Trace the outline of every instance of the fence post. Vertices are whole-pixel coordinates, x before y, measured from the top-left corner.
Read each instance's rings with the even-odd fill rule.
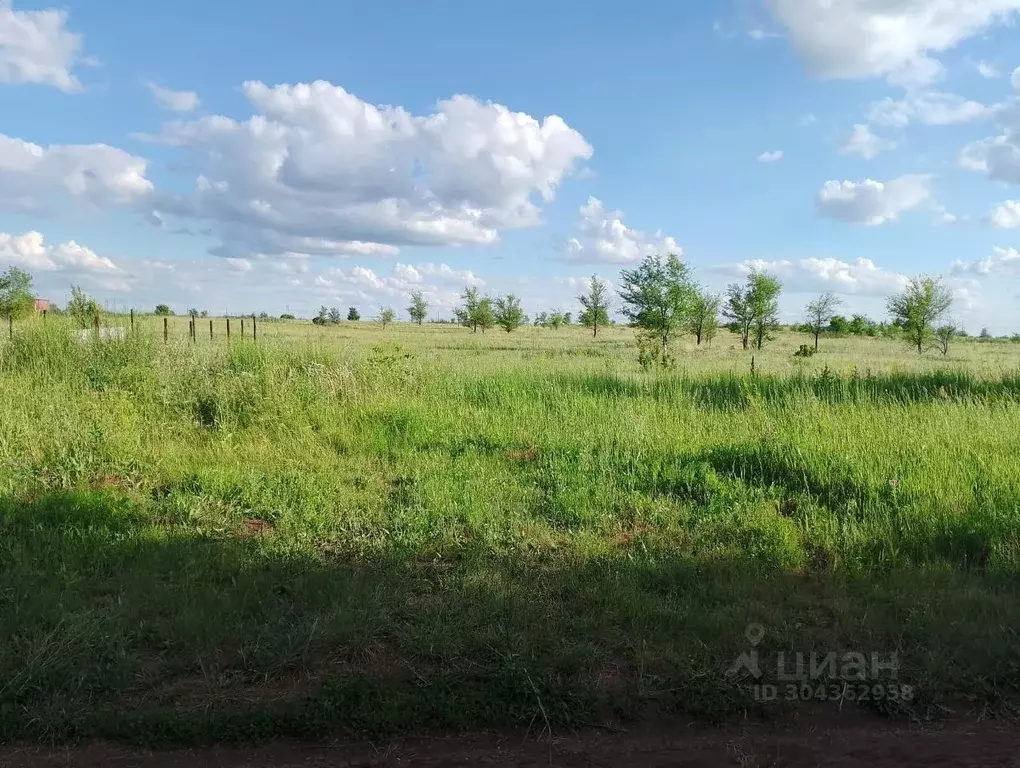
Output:
[[[252,318],[252,335],[253,341],[257,341],[257,330],[256,317],[253,313]]]
[[[209,321],[209,332],[210,340],[214,339],[213,338],[213,321],[211,318]]]
[[[245,326],[245,321],[243,315],[240,320],[241,328],[241,336],[242,340],[244,338]]]
[[[44,324],[47,320],[47,314],[48,310],[44,309],[43,312],[43,316]]]
[[[96,340],[99,341],[100,339],[100,319],[98,313],[94,317],[94,327],[96,336]]]
[[[130,311],[130,329],[133,334],[135,327],[135,316],[133,308]]]
[[[167,343],[168,341],[168,318],[164,316],[163,321],[163,328],[164,342]]]
[[[230,319],[228,316],[226,319],[226,337],[228,341],[229,342],[231,335],[230,323]]]
[[[752,355],[750,368],[750,372],[752,376],[754,376],[756,371],[755,370],[755,359],[753,355]]]

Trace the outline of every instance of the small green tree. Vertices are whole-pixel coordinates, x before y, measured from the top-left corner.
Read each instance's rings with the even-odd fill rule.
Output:
[[[391,307],[386,307],[380,310],[379,321],[383,327],[385,327],[396,320],[396,313]]]
[[[173,314],[172,308],[166,304],[157,304],[154,310],[154,314],[157,316],[172,316]]]
[[[496,319],[493,307],[493,302],[491,298],[486,296],[479,301],[476,310],[475,323],[477,327],[481,329],[483,333],[487,330],[492,328],[496,323]]]
[[[100,306],[96,300],[90,297],[78,286],[72,286],[71,297],[66,310],[80,328],[85,329],[94,326],[101,316]]]
[[[934,334],[936,347],[941,352],[944,357],[948,355],[950,344],[957,335],[960,335],[955,323],[951,322],[941,326],[936,329]]]
[[[577,297],[583,308],[579,318],[580,324],[593,330],[593,337],[597,337],[598,330],[609,323],[609,317],[608,313],[610,302],[608,287],[598,276],[593,274],[589,281],[588,294]]]
[[[727,300],[723,308],[723,314],[730,322],[730,329],[740,335],[743,348],[748,349],[753,342],[760,351],[766,341],[773,340],[772,332],[778,328],[778,298],[782,289],[781,283],[774,277],[765,272],[752,270],[744,284],[731,284],[727,290]]]
[[[32,291],[32,278],[29,273],[16,267],[10,267],[6,272],[0,273],[0,317],[10,319],[17,318],[33,310],[35,297]]]
[[[415,291],[411,293],[411,302],[407,309],[407,311],[411,320],[421,326],[426,318],[428,310],[428,304],[421,291]]]
[[[718,317],[721,299],[718,295],[708,293],[700,290],[693,305],[691,318],[690,331],[695,337],[698,346],[704,341],[710,343],[716,334],[719,323]]]
[[[621,286],[619,291],[623,304],[622,313],[647,336],[656,340],[661,359],[666,361],[669,342],[677,335],[687,331],[698,295],[698,289],[693,280],[691,268],[673,253],[665,256],[648,255],[636,269],[621,271]]]
[[[809,302],[806,308],[807,325],[814,338],[814,348],[817,352],[819,344],[819,335],[827,328],[834,318],[836,309],[843,302],[830,291]]]
[[[938,322],[952,306],[952,295],[949,289],[943,285],[940,277],[919,276],[910,279],[904,290],[890,297],[887,304],[888,311],[893,320],[901,322],[905,339],[922,355],[925,348],[931,345]]]
[[[566,323],[564,313],[557,311],[553,311],[548,314],[546,324],[550,329],[557,330]]]
[[[360,320],[360,313],[355,306],[350,306],[347,315],[347,320],[350,321],[355,322]],[[340,313],[338,309],[336,309],[336,313],[337,319],[333,322],[340,322]],[[331,312],[331,321],[332,319],[332,310]]]
[[[477,288],[467,285],[461,297],[464,302],[464,305],[455,309],[455,315],[458,323],[466,327],[471,328],[473,332],[477,332],[478,324],[478,310],[481,300],[479,296]]]
[[[510,333],[518,328],[524,322],[524,314],[520,304],[520,300],[513,294],[509,294],[504,297],[497,298],[495,302],[494,316],[496,324],[508,333]]]

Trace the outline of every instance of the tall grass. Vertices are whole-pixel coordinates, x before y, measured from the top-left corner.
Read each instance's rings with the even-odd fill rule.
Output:
[[[729,370],[732,349],[692,350],[676,373],[641,374],[621,334],[597,345],[579,332],[477,338],[459,329],[275,329],[250,340],[193,344],[144,326],[124,342],[81,343],[53,321],[24,329],[0,350],[0,732],[5,737],[63,738],[104,735],[158,741],[320,733],[339,724],[370,731],[529,721],[538,700],[562,722],[677,711],[726,718],[758,706],[724,671],[745,645],[744,627],[753,620],[769,628],[763,651],[855,649],[900,655],[904,677],[921,691],[920,712],[961,695],[984,703],[1011,700],[1020,682],[1016,566],[1020,552],[1020,379],[1010,368],[960,360],[952,367],[912,361],[895,371],[868,361],[907,354],[890,341],[807,369],[766,362],[759,377]]]

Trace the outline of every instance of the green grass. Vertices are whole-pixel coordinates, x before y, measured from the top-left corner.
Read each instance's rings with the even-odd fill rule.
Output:
[[[57,740],[102,736],[154,743],[317,735],[341,729],[372,733],[524,723],[543,710],[552,721],[576,723],[682,714],[714,720],[774,714],[796,705],[755,704],[747,681],[726,676],[753,621],[766,626],[761,653],[852,651],[899,656],[899,679],[918,695],[892,712],[925,717],[947,703],[1011,712],[1020,684],[1020,471],[1020,345],[961,342],[947,359],[917,356],[890,340],[832,339],[809,361],[792,358],[801,338],[791,333],[754,357],[759,376],[748,376],[750,356],[722,335],[712,348],[682,348],[674,373],[642,373],[629,330],[613,328],[594,341],[580,329],[478,334],[454,327],[260,323],[259,342],[218,336],[187,343],[185,321],[174,319],[170,344],[163,344],[161,319],[139,318],[137,335],[118,343],[80,344],[52,319],[25,326],[0,348],[0,737]]]

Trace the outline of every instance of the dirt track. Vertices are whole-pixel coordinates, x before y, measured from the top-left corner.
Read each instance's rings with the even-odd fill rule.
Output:
[[[136,750],[108,744],[91,744],[55,751],[13,747],[0,748],[0,766],[11,768],[73,766],[80,768],[97,766],[163,768],[215,766],[219,768],[318,768],[322,766],[420,766],[430,768],[445,766],[482,766],[530,768],[540,766],[622,768],[633,766],[736,766],[740,768],[772,766],[943,766],[956,768],[1002,766],[1020,768],[1020,730],[1014,722],[955,721],[924,728],[891,725],[873,718],[854,717],[836,721],[811,717],[781,728],[752,725],[715,728],[678,723],[674,726],[641,727],[620,733],[604,730],[557,734],[551,739],[536,740],[537,733],[493,734],[408,739],[386,743],[275,743],[251,748],[206,748],[163,752]]]

